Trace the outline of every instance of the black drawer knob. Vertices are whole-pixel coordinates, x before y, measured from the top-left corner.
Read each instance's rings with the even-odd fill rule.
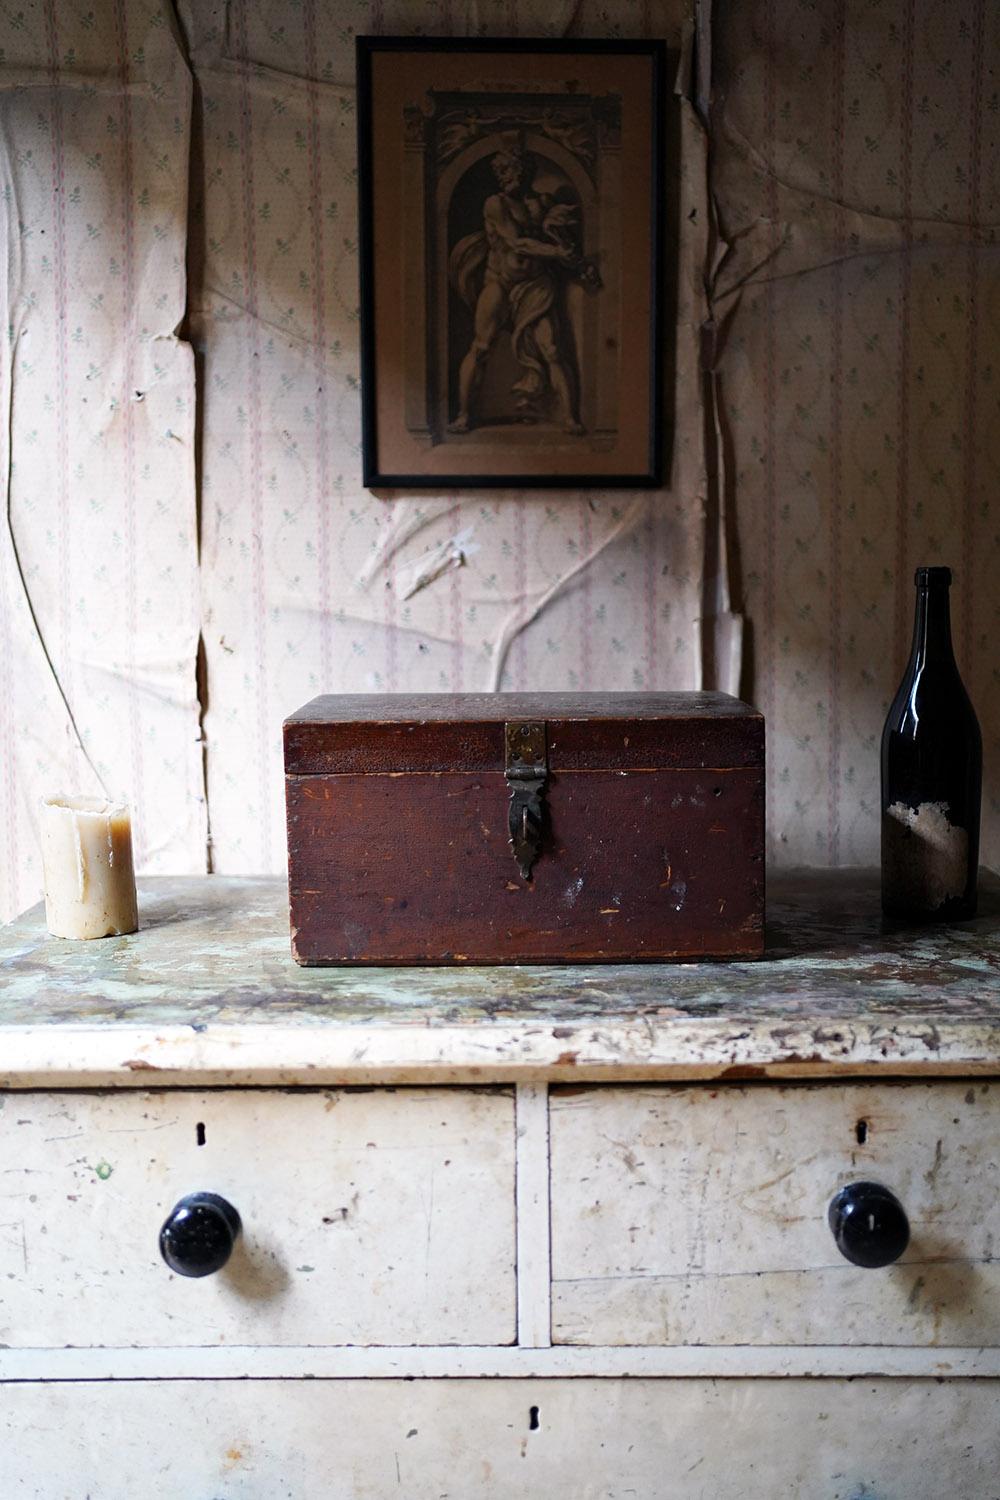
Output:
[[[211,1192],[197,1192],[179,1199],[160,1230],[159,1243],[161,1255],[170,1269],[181,1275],[189,1277],[203,1277],[221,1269],[229,1259],[242,1226],[239,1213],[226,1199]]]
[[[835,1195],[829,1206],[828,1221],[838,1249],[853,1264],[866,1268],[876,1268],[888,1265],[899,1259],[907,1248],[910,1236],[908,1219],[900,1202],[889,1189],[877,1183],[862,1181],[847,1185]]]

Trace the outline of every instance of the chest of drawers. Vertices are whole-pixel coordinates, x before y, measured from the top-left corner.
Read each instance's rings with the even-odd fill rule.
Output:
[[[828,1500],[999,1500],[1000,1481],[1000,896],[988,879],[979,920],[947,932],[890,935],[880,930],[873,876],[799,873],[773,882],[769,958],[759,963],[576,969],[300,971],[288,956],[282,887],[269,880],[150,880],[142,891],[143,931],[93,946],[48,940],[38,911],[5,928],[0,944],[0,1494],[76,1500],[440,1497],[565,1495],[577,1500],[751,1500],[779,1495]],[[157,1234],[177,1202],[193,1192],[213,1192],[235,1208],[243,1228],[223,1269],[197,1279],[167,1270]],[[828,1205],[845,1188],[873,1182],[895,1194],[910,1224],[907,1248],[879,1269],[850,1264],[830,1232]]]

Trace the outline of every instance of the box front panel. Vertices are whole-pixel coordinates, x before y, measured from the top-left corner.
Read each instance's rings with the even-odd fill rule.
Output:
[[[756,768],[552,772],[545,785],[546,823],[541,850],[529,881],[522,879],[508,843],[508,789],[501,772],[286,777],[293,953],[303,963],[409,963],[615,961],[757,954],[763,947],[763,775]]]

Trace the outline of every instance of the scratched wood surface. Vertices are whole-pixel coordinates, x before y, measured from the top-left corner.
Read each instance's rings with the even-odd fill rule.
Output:
[[[546,782],[546,828],[530,884],[520,878],[507,841],[508,788],[501,772],[286,777],[293,950],[302,964],[381,962],[451,964],[552,961],[582,963],[761,953],[764,882],[763,774],[760,769],[558,772]]]
[[[507,1344],[516,1338],[513,1097],[511,1091],[450,1089],[389,1091],[30,1093],[0,1097],[0,1342],[9,1349],[92,1346]],[[200,1280],[173,1275],[161,1261],[156,1243],[160,1226],[179,1197],[201,1189],[223,1194],[240,1212],[244,1232],[224,1270]]]
[[[558,769],[592,770],[630,767],[763,767],[764,723],[760,712],[730,695],[716,692],[673,693],[394,694],[329,695],[316,698],[288,718],[283,727],[286,772],[301,774],[352,772],[363,774],[415,771],[500,770],[504,762],[504,723],[512,719],[544,719],[551,767]]]
[[[802,1345],[983,1346],[1000,1342],[1000,1084],[935,1082],[827,1085],[555,1089],[551,1097],[552,1341],[600,1345]],[[875,1271],[854,1267],[837,1252],[826,1218],[829,1201],[847,1182],[874,1179],[896,1193],[910,1218],[911,1242],[898,1264]]]
[[[370,1500],[513,1500],[517,1497],[564,1497],[568,1500],[958,1500],[996,1500],[1000,1454],[995,1381],[824,1380],[419,1381],[133,1382],[0,1386],[0,1494],[59,1500],[174,1500],[178,1496],[222,1500]]]
[[[764,725],[760,713],[726,694],[546,694],[493,698],[481,695],[320,697],[284,723],[289,885],[293,952],[301,964],[426,964],[597,963],[760,954],[762,942],[764,834]],[[509,787],[505,781],[505,720],[543,721],[546,775],[542,843],[529,883],[520,876],[508,844]]]
[[[794,871],[769,880],[767,950],[764,960],[687,964],[438,969],[301,969],[290,957],[284,883],[271,878],[163,877],[140,882],[140,931],[132,936],[79,944],[47,936],[41,906],[0,930],[0,1086],[66,1082],[149,1083],[144,1069],[160,1069],[160,1081],[287,1082],[559,1078],[811,1076],[841,1070],[1000,1071],[1000,881],[983,875],[980,917],[959,926],[898,931],[883,929],[873,871]]]

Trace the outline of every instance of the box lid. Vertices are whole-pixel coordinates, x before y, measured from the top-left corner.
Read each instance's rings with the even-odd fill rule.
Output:
[[[387,694],[318,696],[287,719],[284,725],[285,771],[289,774],[385,773],[415,771],[504,771],[504,725],[509,720],[545,720],[550,770],[761,767],[764,759],[764,720],[757,710],[731,695],[715,692],[677,692],[673,693]]]

